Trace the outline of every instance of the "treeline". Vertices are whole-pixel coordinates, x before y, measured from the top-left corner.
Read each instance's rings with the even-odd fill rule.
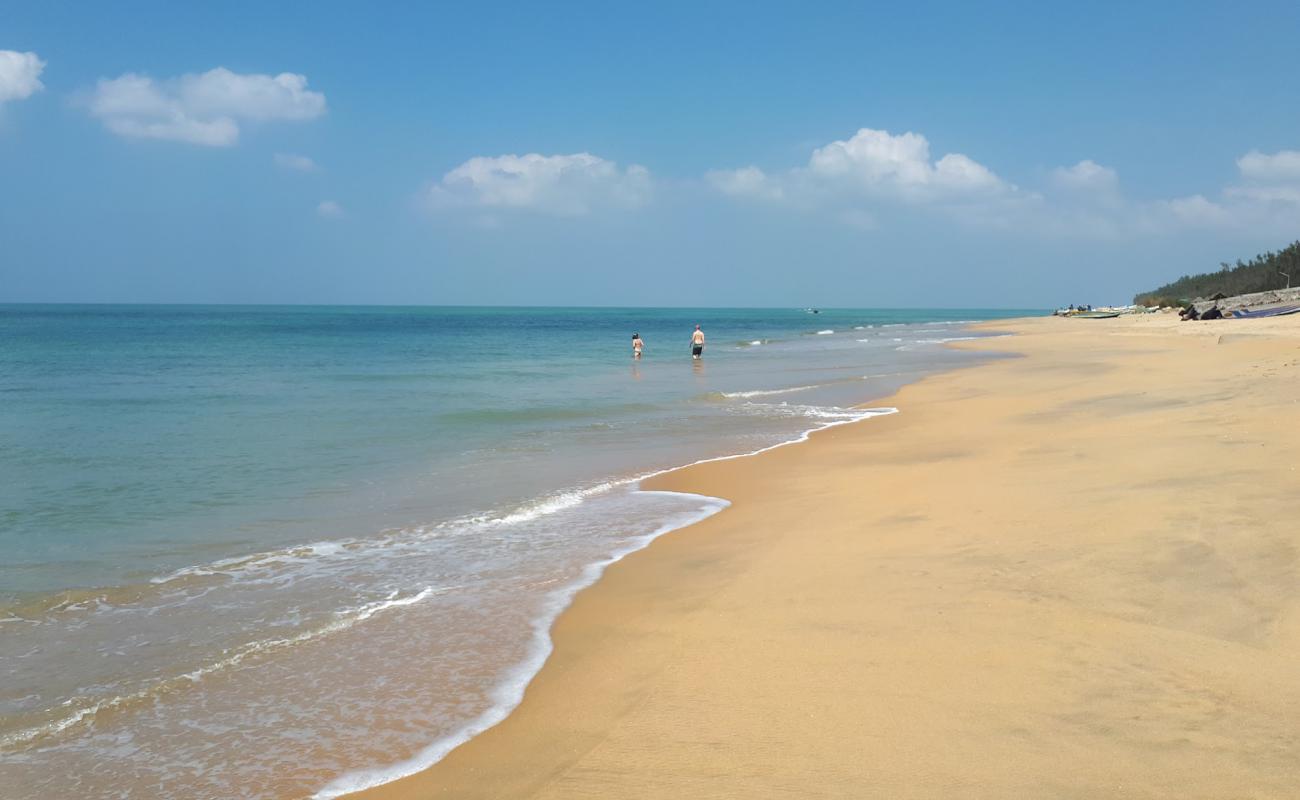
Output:
[[[1278,252],[1268,252],[1245,262],[1238,259],[1235,265],[1222,261],[1220,271],[1184,277],[1152,291],[1138,294],[1134,299],[1135,304],[1148,305],[1177,306],[1200,297],[1208,298],[1219,292],[1228,296],[1279,289],[1291,286],[1300,286],[1300,240]]]

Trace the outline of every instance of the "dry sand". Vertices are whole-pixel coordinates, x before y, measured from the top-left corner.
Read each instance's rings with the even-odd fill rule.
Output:
[[[996,325],[1020,336],[962,344],[1024,355],[926,379],[883,402],[901,413],[823,432],[809,442],[746,459],[697,466],[656,479],[653,487],[728,497],[734,507],[700,524],[672,534],[615,566],[564,614],[555,627],[556,650],[513,715],[427,771],[361,795],[367,798],[810,798],[1300,798],[1300,318],[1186,323],[1155,315],[1111,320],[1034,319]]]

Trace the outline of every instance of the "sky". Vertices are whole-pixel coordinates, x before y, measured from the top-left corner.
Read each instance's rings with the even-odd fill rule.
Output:
[[[493,3],[79,3],[9,0],[0,4],[0,302],[270,303],[846,307],[1044,307],[1128,302],[1136,292],[1300,239],[1300,83],[1295,62],[1300,6],[1295,2],[1175,3]]]

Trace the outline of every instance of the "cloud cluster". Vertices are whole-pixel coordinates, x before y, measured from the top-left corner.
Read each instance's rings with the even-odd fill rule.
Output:
[[[125,137],[170,140],[208,146],[233,146],[238,140],[242,122],[301,121],[314,119],[325,113],[326,103],[323,93],[308,90],[306,76],[285,72],[274,76],[259,74],[241,74],[219,67],[200,74],[188,74],[161,82],[132,72],[113,79],[101,79],[87,102],[90,113],[101,120],[110,131]]]
[[[436,209],[465,208],[496,211],[531,211],[560,216],[582,216],[596,209],[610,206],[628,208],[642,205],[648,200],[652,190],[650,174],[643,166],[631,165],[622,169],[615,163],[585,152],[569,155],[510,155],[471,158],[450,171],[427,189],[427,199]]]
[[[892,133],[863,127],[851,137],[814,148],[806,165],[770,175],[756,166],[706,172],[705,182],[723,195],[787,205],[793,212],[818,213],[862,229],[880,227],[880,212],[907,207],[913,213],[937,213],[969,226],[1018,231],[1038,235],[1111,238],[1201,228],[1290,231],[1300,227],[1300,151],[1285,150],[1270,154],[1253,151],[1238,159],[1240,182],[1222,189],[1217,200],[1201,194],[1140,203],[1124,197],[1116,170],[1089,159],[1050,170],[1042,191],[1024,191],[979,162],[958,152],[932,158],[929,140],[918,132]]]
[[[1204,228],[1292,232],[1300,227],[1300,150],[1252,151],[1237,159],[1238,181],[1214,193],[1139,202],[1124,197],[1116,170],[1088,159],[1049,170],[1040,191],[1022,190],[970,156],[953,152],[934,158],[929,140],[920,133],[861,128],[849,137],[814,148],[805,164],[769,174],[756,165],[706,171],[704,183],[720,194],[815,213],[867,231],[879,227],[900,209],[945,215],[964,224],[1057,235],[1111,237]],[[122,137],[176,141],[212,147],[233,147],[247,123],[310,121],[326,113],[325,95],[309,89],[306,77],[297,73],[241,74],[221,67],[160,81],[134,72],[101,81],[81,98],[86,109],[110,131]],[[434,210],[466,209],[481,212],[480,223],[500,224],[496,212],[529,212],[577,218],[607,208],[633,209],[650,201],[655,185],[647,168],[634,164],[625,167],[586,152],[564,155],[516,154],[472,157],[427,186],[423,197]],[[0,104],[25,99],[44,88],[40,77],[47,64],[34,53],[0,50]],[[320,167],[304,154],[276,153],[272,160],[283,170],[315,172]],[[316,209],[323,218],[343,216],[340,204],[323,200]]]
[[[1212,199],[1200,194],[1177,198],[1157,204],[1159,209],[1176,221],[1191,226],[1244,230],[1271,230],[1292,235],[1300,226],[1300,151],[1284,150],[1271,154],[1251,151],[1237,160],[1239,181],[1223,189],[1218,199]]]
[[[945,199],[1002,191],[1010,188],[988,168],[961,154],[951,153],[931,162],[929,141],[924,136],[911,132],[895,136],[886,131],[863,128],[848,140],[835,141],[814,150],[805,173],[813,178],[869,193],[891,195],[918,201]]]
[[[806,204],[863,198],[880,201],[897,201],[912,204],[971,202],[1014,193],[1016,189],[996,175],[992,170],[963,154],[950,153],[933,160],[926,136],[912,132],[895,135],[883,130],[862,128],[848,139],[833,141],[813,151],[806,166],[795,168],[779,175],[770,175],[753,165],[734,170],[714,170],[706,174],[706,180],[715,188],[729,195],[773,200],[792,199]]]
[[[1300,151],[1284,150],[1270,155],[1254,150],[1238,159],[1237,165],[1243,178],[1247,180],[1269,183],[1300,183]]]
[[[10,101],[25,99],[44,88],[39,78],[46,64],[33,52],[20,52],[8,50],[0,50],[0,104]]]

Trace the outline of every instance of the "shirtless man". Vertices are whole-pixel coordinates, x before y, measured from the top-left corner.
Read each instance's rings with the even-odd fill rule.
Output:
[[[693,359],[700,360],[705,342],[705,337],[699,325],[697,324],[691,340],[691,350]]]
[[[632,336],[632,341],[633,357],[636,359],[641,359],[643,348],[643,341],[636,332]]]

